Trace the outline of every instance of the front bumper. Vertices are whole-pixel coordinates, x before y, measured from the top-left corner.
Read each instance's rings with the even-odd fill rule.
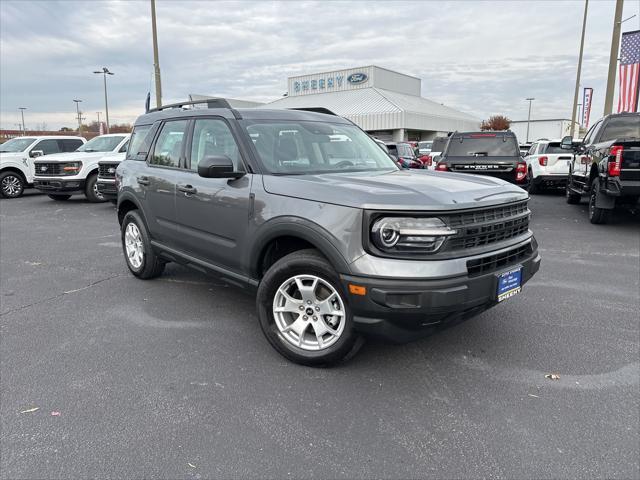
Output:
[[[109,200],[113,200],[117,199],[117,190],[115,182],[115,179],[107,179],[98,177],[96,185],[97,185],[97,189],[102,195],[105,199]]]
[[[532,249],[525,257],[509,264],[505,264],[492,271],[478,275],[467,275],[450,278],[409,280],[387,279],[340,275],[346,292],[350,284],[366,287],[366,295],[360,296],[350,294],[349,298],[356,329],[365,334],[401,343],[413,340],[429,334],[442,327],[473,317],[497,304],[497,275],[510,270],[517,265],[522,265],[522,286],[539,270],[541,261],[535,241],[532,241]]]
[[[34,188],[35,188],[46,193],[63,193],[67,194],[84,193],[85,185],[85,179],[48,178],[40,177],[34,177]]]

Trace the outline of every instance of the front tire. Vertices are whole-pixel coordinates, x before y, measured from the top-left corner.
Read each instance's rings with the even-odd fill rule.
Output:
[[[151,244],[149,235],[144,222],[139,214],[135,209],[127,213],[124,218],[121,227],[121,239],[126,262],[129,269],[134,276],[143,279],[150,279],[160,276],[164,270],[165,264],[153,251]]]
[[[610,216],[610,210],[596,207],[596,200],[598,195],[600,191],[600,182],[596,177],[593,181],[591,187],[591,191],[589,199],[589,219],[592,224],[606,224]]]
[[[347,298],[337,274],[325,258],[315,250],[302,250],[288,255],[277,261],[265,274],[258,288],[257,305],[260,325],[267,339],[278,352],[289,360],[303,365],[316,366],[334,364],[356,353],[363,342],[353,327],[353,320]]]
[[[85,194],[87,199],[92,203],[101,203],[106,201],[103,195],[98,191],[97,186],[97,174],[92,174],[87,178],[85,188]]]
[[[25,185],[25,181],[21,175],[12,171],[7,171],[0,174],[0,196],[7,198],[17,198],[23,195]]]

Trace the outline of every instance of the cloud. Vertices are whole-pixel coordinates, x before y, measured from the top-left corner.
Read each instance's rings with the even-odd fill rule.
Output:
[[[534,118],[570,116],[584,2],[272,2],[262,1],[228,2],[185,2],[157,1],[157,13],[164,102],[184,99],[191,92],[265,101],[273,100],[285,93],[287,76],[361,65],[376,64],[423,78],[423,96],[481,117],[501,112],[515,119],[526,118],[527,97],[534,96]],[[75,108],[72,99],[81,97],[88,121],[95,118],[95,111],[104,111],[102,77],[91,72],[106,65],[117,75],[109,77],[110,121],[133,121],[142,110],[147,92],[152,88],[153,68],[149,2],[32,2],[3,0],[0,4],[0,125],[8,129],[18,122],[17,106],[27,106],[26,124],[46,122],[52,127],[74,124]],[[601,114],[605,88],[614,1],[591,2],[583,68],[583,85],[594,87],[593,117]],[[627,2],[625,17],[638,13],[638,6]]]

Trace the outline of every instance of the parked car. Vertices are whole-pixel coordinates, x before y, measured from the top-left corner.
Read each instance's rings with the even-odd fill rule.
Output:
[[[440,326],[471,317],[516,294],[539,268],[538,246],[529,227],[528,194],[522,190],[498,179],[466,175],[400,170],[390,157],[358,126],[339,116],[296,110],[232,109],[221,99],[218,108],[185,110],[191,101],[150,111],[135,121],[132,144],[143,138],[138,148],[131,148],[116,170],[117,212],[125,261],[132,274],[141,279],[159,277],[168,261],[188,266],[256,292],[259,324],[270,344],[287,359],[307,365],[330,364],[356,352],[364,333],[404,342],[428,334]],[[333,161],[326,151],[332,135],[346,135],[354,146],[352,158]]]
[[[418,142],[418,154],[419,156],[426,155],[430,154],[432,150],[433,141],[422,141]]]
[[[84,138],[76,136],[24,136],[14,138],[0,144],[0,196],[7,198],[13,198],[20,197],[23,193],[24,189],[33,185],[34,168],[33,159],[40,156],[62,152],[72,152],[87,142]]]
[[[526,164],[521,156],[515,134],[510,131],[485,132],[456,132],[451,135],[440,160],[437,165],[436,170],[469,173],[492,176],[528,188],[528,176]]]
[[[402,168],[422,169],[424,166],[418,159],[412,146],[409,142],[391,142],[386,144],[390,154],[397,159],[398,165]]]
[[[119,152],[106,155],[100,159],[98,163],[97,190],[104,199],[115,203],[117,199],[117,191],[115,183],[115,174],[118,164],[125,159],[126,152]]]
[[[573,152],[561,148],[560,140],[538,140],[532,144],[525,159],[527,166],[529,181],[529,193],[534,194],[538,192],[541,188],[552,188],[565,187],[570,164],[573,159]]]
[[[532,143],[523,143],[519,145],[520,152],[522,157],[526,157],[529,153],[531,149]],[[547,140],[545,139],[540,139],[543,140]]]
[[[612,210],[617,206],[637,204],[640,194],[640,113],[621,113],[606,116],[597,122],[589,129],[582,142],[576,145],[571,137],[563,137],[561,146],[568,151],[575,151],[569,171],[566,187],[566,195],[567,203],[578,204],[584,195],[589,195],[589,220],[595,224],[606,223]]]
[[[448,144],[449,137],[436,137],[433,141],[431,151],[429,155],[432,159],[432,163],[435,169],[435,167],[440,159],[440,157],[446,148],[447,142]]]
[[[51,155],[34,162],[35,168],[34,187],[48,194],[51,199],[61,201],[68,200],[73,194],[84,194],[90,202],[102,202],[106,200],[97,189],[98,161],[107,153],[121,153],[126,151],[130,134],[109,134],[93,138],[74,152]]]

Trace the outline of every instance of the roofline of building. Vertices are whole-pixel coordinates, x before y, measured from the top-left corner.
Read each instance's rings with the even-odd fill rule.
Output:
[[[293,78],[315,75],[322,75],[342,70],[355,70],[375,67],[376,68],[404,76],[414,79],[422,81],[419,77],[417,77],[396,71],[385,67],[381,67],[377,65],[370,64],[370,65],[361,66],[357,67],[350,67],[338,69],[335,69],[327,71],[310,73],[292,76],[287,77],[287,81]]]
[[[567,121],[571,122],[571,119],[565,118],[555,118],[551,119],[539,119],[533,120],[535,119],[527,120],[512,120],[511,123],[525,123],[529,122],[532,123],[536,122],[555,121]],[[577,119],[575,123],[579,123]]]

